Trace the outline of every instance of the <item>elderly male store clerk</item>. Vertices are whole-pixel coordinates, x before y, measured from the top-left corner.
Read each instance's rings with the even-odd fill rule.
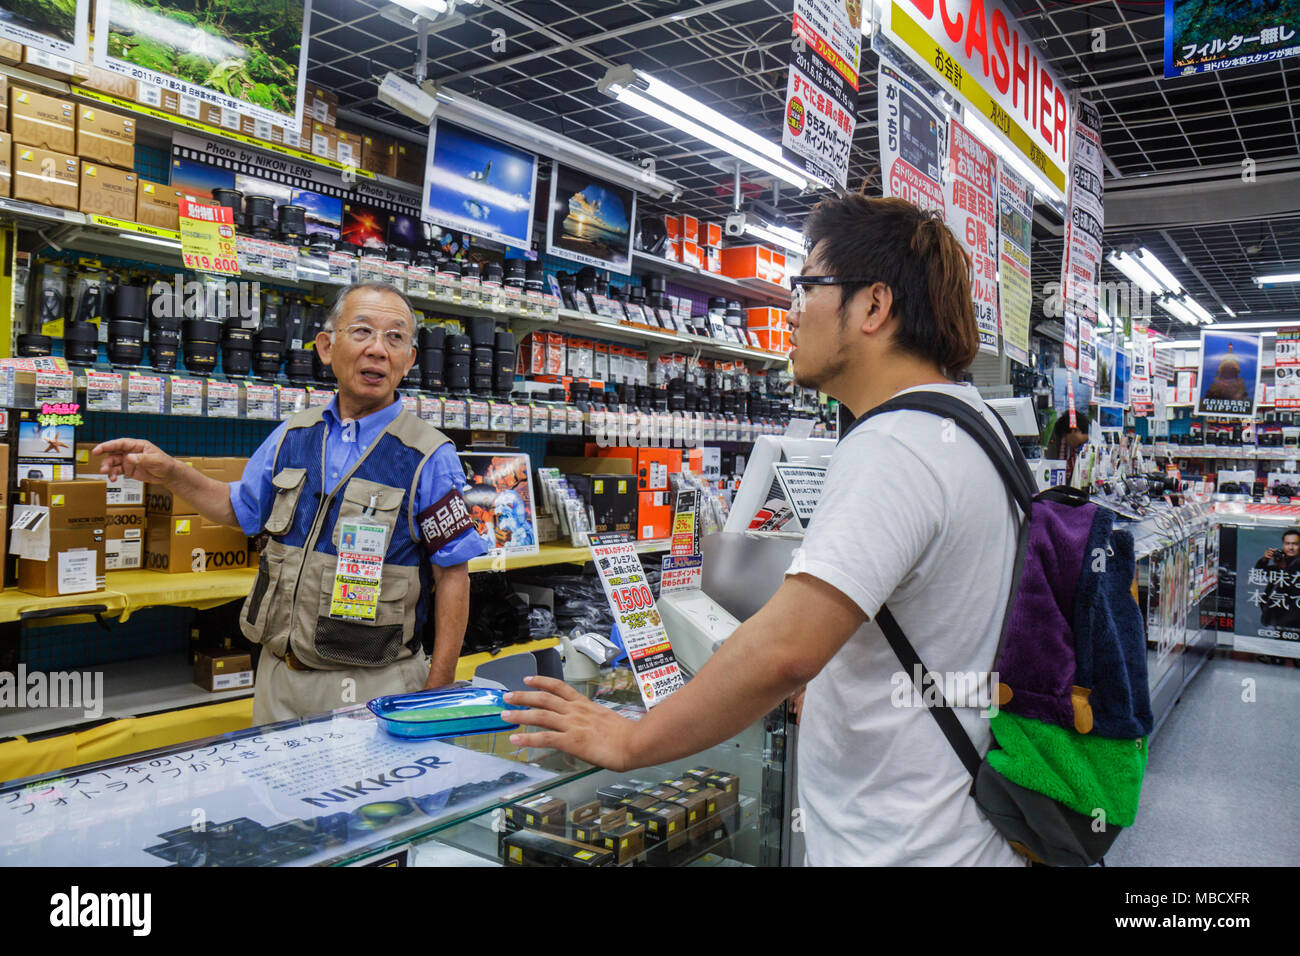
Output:
[[[297,413],[274,430],[252,456],[240,481],[227,484],[207,477],[140,439],[117,439],[98,446],[106,474],[162,483],[194,503],[203,516],[255,535],[264,530],[271,536],[240,618],[243,634],[265,646],[256,672],[254,725],[316,714],[377,696],[451,684],[465,633],[469,602],[468,560],[485,552],[461,499],[464,480],[454,446],[441,432],[404,410],[395,389],[415,361],[415,319],[409,302],[400,292],[381,283],[361,283],[341,291],[315,344],[323,361],[331,366],[339,384],[335,401]],[[338,553],[345,539],[380,569],[378,592],[352,588]],[[437,590],[433,655],[428,661],[421,645],[431,583]]]

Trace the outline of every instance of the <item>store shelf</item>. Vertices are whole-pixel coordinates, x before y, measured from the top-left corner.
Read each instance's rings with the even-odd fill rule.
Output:
[[[632,262],[634,267],[652,273],[664,275],[673,281],[694,287],[712,294],[758,301],[783,308],[789,308],[791,298],[789,290],[779,285],[759,279],[736,279],[700,270],[692,266],[667,260],[641,252],[633,252]]]
[[[1158,453],[1150,446],[1143,445],[1142,454],[1151,457],[1255,460],[1282,461],[1300,459],[1300,449],[1290,448],[1260,448],[1252,446],[1168,446],[1166,451]]]
[[[568,563],[583,564],[592,559],[589,547],[573,547],[554,543],[540,545],[537,554],[510,555],[502,557],[481,557],[470,560],[470,572],[493,570],[501,571]],[[670,539],[656,539],[634,542],[638,553],[654,553],[666,551],[670,545]]]

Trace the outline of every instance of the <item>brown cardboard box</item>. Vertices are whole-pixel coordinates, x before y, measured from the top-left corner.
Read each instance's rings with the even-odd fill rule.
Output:
[[[647,843],[652,845],[666,843],[668,851],[673,851],[684,845],[689,840],[686,825],[686,810],[681,806],[670,803],[659,803],[645,810],[646,818],[642,821],[646,831],[645,839]]]
[[[66,154],[74,154],[76,149],[76,108],[72,101],[51,96],[18,86],[10,87],[10,120],[15,143]]]
[[[345,165],[360,167],[362,162],[362,144],[361,135],[340,130],[335,134],[337,135],[335,160]]]
[[[181,515],[197,514],[198,509],[186,499],[174,493],[164,485],[150,482],[146,487],[146,506],[150,513]],[[216,457],[198,457],[179,460],[196,468],[204,474],[219,481],[231,482],[241,478],[248,459],[244,458]]]
[[[629,824],[614,830],[606,831],[602,834],[603,847],[615,855],[615,861],[619,864],[626,863],[645,852],[645,827],[641,824]]]
[[[105,528],[105,565],[107,571],[141,569],[143,565],[146,513],[143,507],[111,507],[107,509]]]
[[[506,835],[502,841],[503,862],[508,866],[589,867],[614,865],[614,854],[602,847],[571,840],[541,831],[525,829]]]
[[[0,73],[0,131],[9,131],[9,97],[8,76]]]
[[[639,795],[651,797],[658,802],[662,802],[670,797],[679,795],[680,789],[665,784],[661,784],[653,787],[648,787],[640,791]]]
[[[135,221],[142,224],[175,231],[179,229],[179,203],[182,193],[167,185],[148,181],[142,178],[137,178],[136,215]]]
[[[0,132],[0,196],[10,197],[12,193],[12,139],[10,134],[6,132]]]
[[[105,93],[123,100],[135,101],[137,93],[137,85],[135,79],[93,66],[78,65],[77,83],[83,87]]]
[[[411,183],[424,183],[425,150],[413,144],[403,143],[397,143],[394,178]]]
[[[194,571],[215,571],[256,567],[256,554],[248,549],[248,540],[241,530],[213,522],[199,515],[160,515],[151,513],[148,518],[145,542],[145,565],[148,569],[168,573],[184,573]]]
[[[18,589],[26,592],[43,596],[92,592],[104,588],[105,554],[104,532],[101,524],[99,528],[49,530],[49,560],[37,561],[21,558],[18,562]],[[75,572],[79,581],[74,583],[70,576]],[[87,565],[93,563],[93,586],[90,577],[92,568]]]
[[[705,780],[706,785],[719,791],[722,795],[719,799],[719,807],[730,806],[738,801],[739,791],[739,780],[737,775],[719,772],[708,776]]]
[[[507,824],[523,828],[538,829],[561,836],[565,835],[566,802],[547,794],[543,794],[505,806],[505,817]]]
[[[178,115],[180,111],[180,92],[165,87],[160,88],[160,104],[158,108],[165,112]]]
[[[106,518],[106,493],[104,483],[90,479],[77,479],[66,481],[51,481],[24,479],[20,485],[24,503],[49,508],[48,527],[55,531],[96,529],[102,531]]]
[[[221,653],[213,654],[198,652],[195,657],[194,670],[194,683],[209,691],[218,691],[252,687],[254,683],[254,673],[250,655],[246,653]]]
[[[77,152],[81,159],[129,170],[134,168],[136,125],[134,118],[111,112],[92,106],[82,105],[77,108]]]
[[[330,160],[335,160],[337,152],[338,136],[338,131],[331,126],[320,122],[313,122],[311,130],[311,152],[315,155]]]
[[[15,144],[13,148],[12,173],[12,198],[74,210],[78,208],[79,160],[73,155]]]
[[[82,164],[80,196],[80,210],[85,214],[101,215],[124,221],[134,221],[136,213],[137,178],[134,173],[108,166],[86,162]]]
[[[23,48],[22,44],[11,40],[0,40],[0,62],[15,64],[21,63],[23,58]]]
[[[396,143],[391,138],[371,133],[362,136],[362,150],[361,167],[375,174],[394,177],[396,169]]]
[[[23,68],[30,72],[59,79],[75,79],[77,75],[78,60],[89,59],[84,54],[78,55],[76,60],[48,52],[33,46],[27,46],[24,51]]]
[[[320,122],[334,127],[337,123],[337,114],[339,102],[336,94],[317,86],[307,86],[306,91],[306,100],[304,108],[304,119]]]
[[[686,791],[677,797],[671,798],[666,802],[681,807],[685,812],[685,826],[689,829],[703,822],[709,815],[706,796],[698,791]]]
[[[697,767],[686,771],[683,775],[684,778],[690,778],[697,781],[696,787],[702,784],[711,776],[720,772],[715,769],[708,767]]]
[[[603,809],[598,800],[573,807],[567,814],[568,823],[574,827],[583,826],[598,819]]]

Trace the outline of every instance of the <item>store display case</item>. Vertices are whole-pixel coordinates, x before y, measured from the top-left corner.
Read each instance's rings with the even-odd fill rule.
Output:
[[[0,866],[96,866],[355,865],[395,861],[443,865],[467,863],[518,865],[776,865],[781,857],[785,819],[785,706],[728,741],[693,757],[625,774],[607,772],[555,751],[514,748],[506,732],[442,740],[401,739],[388,735],[363,704],[313,718],[280,723],[7,783],[0,791]],[[633,691],[606,688],[599,699],[639,717]]]

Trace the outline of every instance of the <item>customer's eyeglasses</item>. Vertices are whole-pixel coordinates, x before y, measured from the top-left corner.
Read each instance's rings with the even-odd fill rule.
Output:
[[[880,280],[861,277],[851,277],[843,278],[831,275],[790,275],[788,279],[792,292],[791,312],[802,312],[806,301],[805,286],[824,286],[861,283],[870,285]]]
[[[412,347],[413,340],[411,335],[401,330],[390,330],[382,332],[370,326],[358,323],[350,326],[341,331],[355,343],[362,346],[367,345],[373,340],[376,335],[381,336],[383,343],[389,352],[399,353]]]

